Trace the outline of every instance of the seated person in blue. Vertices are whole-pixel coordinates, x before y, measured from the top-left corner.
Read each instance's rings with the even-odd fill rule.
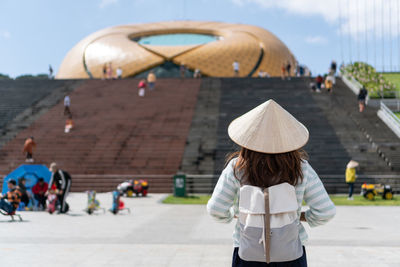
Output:
[[[10,214],[15,212],[15,211],[18,207],[21,201],[21,197],[22,195],[20,191],[16,185],[16,181],[11,179],[12,180],[9,180],[7,185],[9,190],[0,200],[0,208]]]
[[[21,202],[24,203],[25,207],[27,208],[29,204],[30,200],[29,192],[27,190],[26,183],[26,179],[23,177],[22,177],[18,179],[18,187],[21,194]]]

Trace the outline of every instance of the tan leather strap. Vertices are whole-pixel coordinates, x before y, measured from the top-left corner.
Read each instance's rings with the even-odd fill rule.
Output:
[[[265,228],[264,232],[265,238],[265,248],[266,262],[269,263],[270,263],[270,237],[271,233],[270,224],[270,217],[269,198],[269,192],[268,188],[266,188],[262,191],[264,192],[265,208],[265,220],[264,218]]]

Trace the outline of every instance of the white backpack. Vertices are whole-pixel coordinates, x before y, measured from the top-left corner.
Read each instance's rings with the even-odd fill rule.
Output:
[[[299,236],[298,224],[300,223],[297,213],[298,206],[295,189],[293,186],[287,183],[283,183],[263,189],[262,191],[260,187],[245,185],[240,188],[239,210],[239,219],[241,232],[240,235],[239,255],[241,259],[248,261],[267,262],[278,262],[291,261],[301,257],[303,253],[302,245]]]

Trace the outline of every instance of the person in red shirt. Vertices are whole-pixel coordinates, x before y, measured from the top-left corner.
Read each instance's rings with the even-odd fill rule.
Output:
[[[44,180],[43,178],[39,178],[37,183],[33,186],[32,191],[34,195],[34,199],[38,201],[38,203],[37,207],[43,209],[43,211],[46,207],[46,193],[48,189],[48,185]]]
[[[286,67],[284,63],[283,63],[281,67],[281,76],[282,80],[284,80],[286,75]]]
[[[321,86],[323,82],[323,79],[321,75],[318,75],[315,80],[317,84],[317,91],[320,90],[321,90]]]

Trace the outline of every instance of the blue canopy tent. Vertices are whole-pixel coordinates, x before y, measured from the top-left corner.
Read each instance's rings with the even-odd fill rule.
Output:
[[[7,193],[8,189],[7,182],[11,179],[15,180],[18,185],[18,179],[24,177],[26,180],[26,184],[27,190],[31,192],[32,187],[36,184],[39,178],[43,178],[46,183],[49,183],[52,174],[49,170],[45,165],[21,165],[16,169],[6,176],[3,180],[2,194],[3,194]]]

